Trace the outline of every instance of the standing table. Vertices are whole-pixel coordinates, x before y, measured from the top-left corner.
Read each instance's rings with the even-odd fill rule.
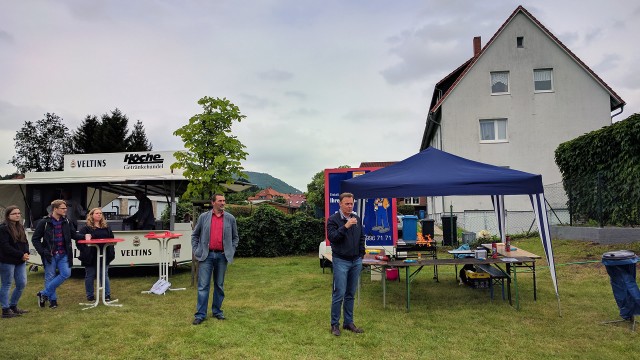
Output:
[[[181,238],[182,234],[178,233],[172,233],[169,231],[165,231],[167,232],[159,233],[151,232],[143,236],[150,240],[154,240],[158,241],[159,245],[160,254],[159,267],[159,281],[163,281],[169,284],[169,266],[171,262],[171,254],[169,250],[169,242],[173,239]],[[168,290],[184,290],[187,288],[170,288]],[[144,291],[141,293],[151,293],[151,291]]]
[[[92,303],[80,303],[80,305],[88,306],[82,309],[83,310],[96,307],[99,303],[102,295],[102,303],[107,306],[123,306],[120,304],[113,304],[118,301],[118,299],[107,301],[105,299],[105,295],[106,287],[105,289],[106,271],[106,248],[109,246],[113,246],[117,243],[125,241],[121,238],[107,238],[104,239],[79,240],[78,243],[94,247],[97,249],[97,254],[96,265],[97,269],[96,274],[96,292],[95,301]]]

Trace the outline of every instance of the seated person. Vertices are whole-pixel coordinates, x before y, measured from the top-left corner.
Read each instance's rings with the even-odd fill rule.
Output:
[[[77,227],[78,223],[78,220],[83,220],[86,216],[86,211],[80,203],[72,199],[71,192],[65,189],[60,192],[60,198],[66,202],[67,208],[66,218],[75,226]],[[49,216],[52,212],[52,208],[50,204],[47,208],[47,213]]]
[[[123,222],[126,224],[132,224],[132,230],[155,230],[155,220],[152,203],[150,199],[140,190],[136,190],[135,195],[139,202],[138,207],[138,211],[130,217],[124,219]]]

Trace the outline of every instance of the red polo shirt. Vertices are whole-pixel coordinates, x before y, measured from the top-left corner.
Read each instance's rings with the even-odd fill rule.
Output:
[[[224,216],[224,211],[219,215],[212,211],[212,217],[210,227],[210,233],[209,250],[220,251],[224,250],[222,241],[223,237],[223,232],[224,224],[223,220]]]

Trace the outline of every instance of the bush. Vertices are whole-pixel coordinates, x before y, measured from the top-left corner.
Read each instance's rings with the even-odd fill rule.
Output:
[[[253,208],[253,206],[245,205],[228,205],[225,207],[225,211],[227,211],[236,217],[236,218],[249,217],[251,216]]]
[[[286,215],[269,205],[263,205],[256,208],[251,216],[237,218],[240,241],[237,251],[238,256],[245,257],[273,257],[291,255],[305,254],[315,250],[319,243],[324,237],[324,222],[319,219],[315,219],[301,212],[291,215]]]
[[[177,203],[176,210],[175,222],[183,222],[186,216],[191,216],[193,205],[191,202],[185,201],[180,201],[180,199]],[[164,229],[169,229],[169,218],[171,206],[166,206],[161,214],[161,220],[163,224]],[[200,214],[196,214],[196,218],[192,220],[197,222],[197,216]]]
[[[403,215],[415,215],[415,207],[410,205],[398,205],[397,208],[397,213]]]

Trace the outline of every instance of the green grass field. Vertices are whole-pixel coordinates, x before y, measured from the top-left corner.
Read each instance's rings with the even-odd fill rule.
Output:
[[[561,303],[559,310],[545,261],[538,261],[538,301],[534,302],[531,275],[518,272],[521,310],[517,311],[498,295],[490,302],[488,290],[459,286],[455,280],[453,267],[440,267],[440,283],[432,280],[432,270],[425,268],[412,283],[411,311],[406,313],[404,282],[388,282],[387,307],[383,308],[381,282],[371,281],[369,273],[363,273],[360,297],[355,309],[355,323],[366,330],[364,334],[343,333],[340,337],[331,336],[329,319],[332,275],[329,271],[323,274],[316,255],[279,258],[240,258],[228,268],[225,288],[227,296],[223,307],[228,320],[220,321],[210,318],[198,327],[191,324],[195,307],[196,291],[187,267],[169,277],[174,287],[187,287],[186,291],[169,292],[165,295],[140,294],[155,282],[158,273],[146,271],[147,276],[132,276],[120,271],[112,276],[112,293],[124,306],[120,308],[99,307],[82,311],[78,303],[84,301],[82,270],[59,288],[59,309],[38,308],[35,294],[43,284],[43,271],[28,274],[29,283],[19,305],[31,312],[19,318],[1,319],[0,359],[274,359],[343,359],[347,358],[418,359],[607,359],[634,358],[638,357],[640,329],[632,333],[629,324],[604,325],[600,322],[619,318],[606,269],[598,262],[603,252],[625,248],[640,253],[640,243],[617,246],[600,246],[576,241],[555,241],[555,248]],[[538,254],[543,254],[539,239],[517,240],[514,245]]]

